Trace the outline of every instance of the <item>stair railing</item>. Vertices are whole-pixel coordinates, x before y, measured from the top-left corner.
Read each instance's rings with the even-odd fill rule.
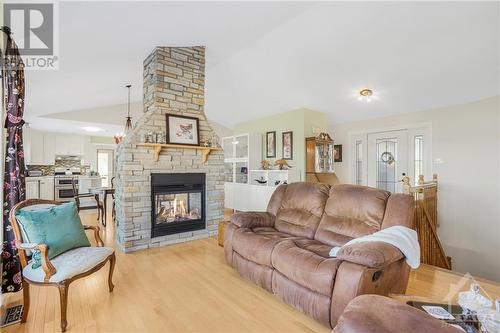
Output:
[[[434,173],[432,181],[424,182],[424,175],[420,175],[416,186],[410,185],[410,177],[403,177],[403,193],[413,195],[415,202],[415,216],[416,230],[418,235],[421,251],[421,262],[427,264],[444,268],[451,269],[451,257],[446,256],[442,245],[439,238],[437,230],[439,226],[437,209],[438,191],[438,184],[437,175]]]

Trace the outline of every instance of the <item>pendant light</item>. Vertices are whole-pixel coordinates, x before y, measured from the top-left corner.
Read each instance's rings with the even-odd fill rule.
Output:
[[[130,91],[131,85],[129,84],[125,86],[128,88],[128,97],[127,114],[125,128],[125,134],[127,134],[132,128],[132,119],[130,115]]]
[[[129,84],[125,86],[128,90],[128,96],[127,113],[126,122],[124,132],[114,134],[115,144],[119,144],[126,135],[132,128],[132,119],[130,115],[130,91],[131,85]]]

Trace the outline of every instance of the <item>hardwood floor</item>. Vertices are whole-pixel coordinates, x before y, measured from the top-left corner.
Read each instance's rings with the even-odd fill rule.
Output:
[[[236,272],[225,264],[222,249],[213,238],[127,254],[118,251],[114,277],[115,288],[113,293],[107,293],[107,265],[97,273],[72,283],[69,292],[68,317],[68,332],[311,332],[326,333],[330,330],[277,299],[267,292],[240,278]],[[57,288],[31,287],[31,307],[27,324],[8,326],[1,332],[59,332],[59,301]],[[440,300],[446,295],[451,284],[459,282],[462,275],[427,266],[423,266],[411,274],[408,293]],[[106,246],[114,246],[114,232],[112,222],[101,234]],[[492,298],[500,298],[500,286],[479,280]],[[86,214],[81,216],[85,224],[96,224],[95,214]],[[20,295],[7,294],[7,303],[11,305],[20,301]],[[468,283],[462,288],[468,289]]]

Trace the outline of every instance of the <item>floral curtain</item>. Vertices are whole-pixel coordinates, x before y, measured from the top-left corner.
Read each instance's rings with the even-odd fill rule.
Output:
[[[16,44],[8,33],[5,55],[3,57],[2,76],[3,100],[6,113],[5,127],[6,129],[6,143],[4,177],[3,240],[2,253],[1,253],[3,269],[2,284],[2,292],[14,292],[21,289],[21,269],[17,254],[17,250],[15,247],[13,230],[8,218],[10,210],[15,204],[25,199],[25,171],[22,127],[24,123],[23,119],[25,87],[24,82],[24,64],[21,58]]]

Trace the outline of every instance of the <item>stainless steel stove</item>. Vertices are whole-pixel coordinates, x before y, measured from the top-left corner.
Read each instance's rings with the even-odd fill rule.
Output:
[[[78,193],[79,186],[78,185],[78,177],[81,173],[80,168],[55,168],[54,185],[54,195],[56,201],[73,201],[74,197]],[[75,184],[75,188],[77,193],[73,189],[73,181]]]

